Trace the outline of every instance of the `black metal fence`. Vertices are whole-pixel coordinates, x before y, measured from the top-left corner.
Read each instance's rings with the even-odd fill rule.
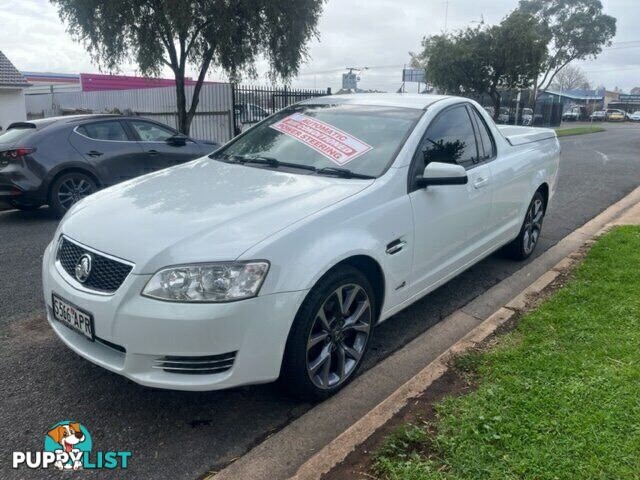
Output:
[[[260,121],[275,112],[295,103],[312,98],[323,96],[331,94],[331,89],[322,90],[310,89],[293,89],[288,87],[276,88],[253,86],[234,85],[232,86],[233,108],[233,118],[235,133],[236,135],[242,132],[242,130]]]

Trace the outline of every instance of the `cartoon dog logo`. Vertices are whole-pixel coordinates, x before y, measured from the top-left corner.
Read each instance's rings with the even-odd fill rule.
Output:
[[[79,470],[83,468],[83,464],[81,460],[74,458],[80,458],[81,451],[75,446],[85,441],[85,435],[82,430],[80,423],[70,423],[58,425],[49,430],[47,434],[54,442],[62,447],[62,450],[68,454],[75,454],[72,462],[65,464],[60,460],[53,465],[60,470],[67,469]]]

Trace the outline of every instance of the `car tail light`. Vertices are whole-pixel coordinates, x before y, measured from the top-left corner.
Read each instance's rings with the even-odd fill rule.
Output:
[[[16,158],[24,156],[31,153],[35,152],[37,150],[34,148],[18,148],[10,150],[1,152],[0,153],[1,156],[7,158]]]
[[[0,152],[0,168],[8,165],[10,161],[16,159],[21,158],[36,151],[36,148],[18,148],[14,149]]]

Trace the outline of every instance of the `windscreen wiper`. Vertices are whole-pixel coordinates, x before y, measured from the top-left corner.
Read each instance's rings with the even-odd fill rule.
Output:
[[[264,165],[268,166],[272,168],[278,168],[283,167],[300,169],[315,172],[317,169],[313,166],[301,164],[286,162],[281,161],[275,158],[266,156],[234,156],[233,159],[239,163],[244,164],[255,164]]]
[[[316,173],[320,175],[332,175],[344,178],[372,179],[377,178],[373,176],[357,173],[345,168],[335,167],[325,167],[317,170],[316,169]]]
[[[254,156],[232,155],[223,155],[224,160],[231,163],[264,165],[275,169],[282,167],[298,169],[309,171],[321,175],[330,175],[345,178],[372,179],[377,177],[357,173],[345,168],[335,167],[326,167],[318,169],[314,166],[281,161],[273,157],[258,155]]]

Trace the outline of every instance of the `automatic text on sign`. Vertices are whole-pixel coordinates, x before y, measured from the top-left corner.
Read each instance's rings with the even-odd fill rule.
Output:
[[[295,113],[273,124],[272,128],[296,139],[341,166],[366,153],[372,149],[370,145],[329,124],[300,113]]]

